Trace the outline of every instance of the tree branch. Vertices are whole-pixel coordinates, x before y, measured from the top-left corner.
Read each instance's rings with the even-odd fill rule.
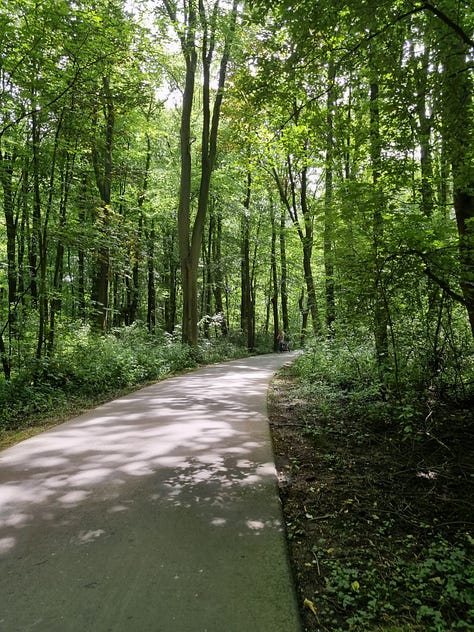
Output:
[[[423,4],[420,8],[421,10],[425,9],[432,13],[442,21],[459,36],[460,39],[471,48],[474,48],[474,40],[468,36],[468,34],[463,30],[459,24],[458,24],[443,12],[429,2],[423,2]]]
[[[474,42],[463,29],[443,12],[429,2],[424,2],[419,6],[414,6],[411,10],[397,16],[394,20],[387,23],[376,31],[372,32],[349,50],[340,58],[339,63],[352,55],[369,42],[391,28],[396,24],[411,16],[424,11],[429,11],[441,20],[455,32],[464,43],[474,49]],[[332,89],[334,81],[330,86],[299,106],[293,114],[280,126],[280,130],[284,128],[290,122],[303,110],[311,104],[319,99]]]
[[[400,256],[403,257],[407,255],[416,255],[422,260],[425,265],[424,272],[427,276],[446,292],[452,299],[466,307],[467,307],[467,303],[463,296],[453,290],[445,280],[437,276],[432,270],[430,266],[427,254],[415,249],[410,249],[387,258],[389,259],[393,259]]]

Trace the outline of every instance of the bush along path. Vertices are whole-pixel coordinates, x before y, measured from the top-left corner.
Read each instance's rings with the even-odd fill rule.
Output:
[[[443,632],[474,629],[473,463],[472,410],[466,402],[450,403],[435,402],[433,394],[428,394],[431,415],[423,412],[418,423],[413,415],[410,421],[419,428],[417,432],[408,433],[406,427],[393,422],[386,402],[360,389],[344,390],[331,381],[303,375],[297,364],[284,370],[272,383],[269,399],[271,428],[291,558],[298,587],[299,602],[306,632]]]
[[[64,336],[51,358],[39,364],[33,360],[8,381],[0,381],[0,450],[55,425],[75,415],[153,382],[206,365],[248,355],[243,346],[223,339],[201,341],[200,346],[195,350],[181,343],[179,335],[152,335],[139,325],[124,328],[106,336],[98,336],[84,326]]]

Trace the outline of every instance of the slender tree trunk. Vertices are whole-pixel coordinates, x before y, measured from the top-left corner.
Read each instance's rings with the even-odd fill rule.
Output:
[[[271,245],[271,267],[272,271],[271,298],[273,317],[273,345],[274,351],[278,351],[278,337],[280,329],[279,323],[278,300],[279,295],[278,288],[278,273],[277,262],[276,243],[277,239],[276,228],[276,221],[272,208],[271,226],[272,230]]]
[[[307,167],[303,167],[301,174],[300,203],[302,219],[300,220],[297,203],[297,193],[291,158],[287,157],[287,165],[289,184],[289,191],[285,189],[281,179],[276,169],[273,169],[274,178],[277,185],[281,200],[289,215],[297,231],[302,245],[303,257],[303,268],[308,299],[307,304],[312,320],[313,332],[315,336],[319,335],[320,330],[319,313],[316,296],[316,292],[312,267],[313,235],[313,222],[307,199]]]
[[[210,183],[215,164],[217,147],[217,139],[224,88],[231,47],[236,25],[238,1],[234,0],[230,14],[220,64],[216,91],[211,116],[211,79],[210,74],[215,48],[218,3],[215,4],[212,16],[206,16],[204,3],[191,0],[183,4],[184,24],[177,28],[186,67],[180,133],[181,162],[180,189],[178,212],[178,240],[180,256],[183,298],[183,324],[182,329],[183,341],[196,348],[198,341],[198,290],[197,285],[199,260],[209,198]],[[199,22],[202,30],[202,70],[203,74],[202,99],[202,133],[200,163],[200,184],[196,214],[191,228],[190,212],[191,208],[191,183],[192,169],[191,146],[192,141],[191,120],[197,66],[196,31]],[[177,5],[169,0],[164,0],[165,7],[174,26],[178,23]]]
[[[252,184],[252,177],[249,171],[247,177],[246,197],[243,203],[243,212],[241,218],[241,307],[240,311],[241,315],[241,328],[247,339],[247,346],[250,351],[254,347],[253,333],[253,311],[251,287],[250,252],[250,207]]]
[[[351,166],[352,144],[352,137],[351,133],[352,123],[352,99],[353,101],[352,92],[352,76],[350,77],[348,88],[347,111],[346,127],[347,131],[343,149],[344,149],[344,177],[347,182],[351,177]]]
[[[127,311],[128,315],[128,323],[131,324],[136,321],[139,307],[140,289],[140,263],[142,260],[142,236],[144,228],[144,221],[143,206],[147,195],[152,149],[150,136],[147,134],[147,148],[142,188],[138,197],[138,210],[139,214],[138,223],[138,231],[133,244],[132,251],[132,270],[131,281],[129,291],[128,307]]]
[[[151,225],[148,236],[147,243],[147,327],[150,332],[154,331],[156,324],[156,299],[155,276],[155,256],[154,252],[155,244],[155,234],[154,221],[151,219]],[[170,315],[165,312],[166,330],[171,334],[174,328],[174,319],[170,325]]]
[[[52,288],[52,295],[50,307],[49,320],[48,345],[48,354],[52,353],[54,347],[55,335],[55,323],[56,315],[61,312],[62,304],[62,287],[64,260],[64,254],[65,250],[62,236],[65,232],[67,223],[67,212],[68,195],[74,163],[74,155],[69,152],[65,152],[64,162],[61,175],[61,196],[59,204],[59,235],[57,243]]]
[[[280,285],[281,291],[281,303],[282,323],[283,329],[289,336],[290,332],[290,327],[288,309],[288,271],[286,249],[286,239],[285,235],[286,229],[286,215],[282,208],[280,215],[280,251],[281,273],[281,281]]]
[[[224,310],[223,291],[222,291],[224,282],[222,272],[222,258],[221,254],[222,236],[222,216],[219,209],[216,214],[215,223],[216,228],[212,248],[212,261],[215,268],[213,290],[215,303],[216,313],[221,315],[220,327],[222,336],[227,336],[228,332],[227,318]]]
[[[60,229],[57,241],[53,280],[51,291],[51,300],[48,305],[48,298],[44,292],[45,318],[49,318],[48,328],[45,332],[45,344],[47,356],[51,354],[54,348],[55,334],[56,313],[61,309],[61,297],[63,270],[64,247],[62,241],[62,237],[66,224],[67,195],[69,184],[69,176],[72,168],[70,164],[73,159],[72,152],[61,152],[64,158],[60,170],[61,179],[59,209],[59,225]],[[53,153],[50,168],[49,191],[44,220],[41,258],[43,263],[42,286],[46,287],[46,270],[48,249],[48,226],[53,207],[53,194],[55,187],[56,165],[60,151],[60,139],[63,129],[63,125],[66,108],[63,108],[57,124]]]
[[[211,256],[212,250],[212,245],[214,226],[213,212],[209,213],[209,222],[207,238],[207,244],[203,242],[203,253],[202,257],[204,262],[203,269],[202,306],[202,316],[204,319],[203,327],[204,335],[208,340],[210,337],[210,318],[213,312],[212,307],[212,291],[213,279],[212,260]]]
[[[307,168],[305,165],[301,174],[301,189],[300,196],[302,213],[303,213],[305,232],[303,242],[303,265],[308,296],[308,305],[311,315],[314,335],[318,336],[320,332],[319,312],[317,303],[316,292],[312,267],[313,237],[313,222],[307,200]]]
[[[22,297],[21,301],[24,306],[26,299],[26,289],[29,285],[31,294],[31,281],[30,258],[29,258],[31,239],[31,231],[29,209],[29,199],[28,201],[30,183],[29,172],[26,164],[22,165],[21,182],[21,198],[20,217],[19,221],[20,225],[19,230],[17,230],[18,250],[18,254],[17,258],[18,264],[18,284],[17,295]]]
[[[432,128],[432,116],[427,115],[426,91],[430,60],[430,52],[428,47],[426,46],[423,56],[423,66],[420,72],[417,89],[417,109],[419,125],[420,158],[421,178],[421,204],[422,212],[428,217],[432,216],[435,200],[433,186],[433,163],[431,138]]]
[[[41,201],[40,180],[40,125],[38,119],[38,114],[35,108],[32,114],[32,142],[33,158],[32,162],[33,178],[33,207],[32,246],[32,262],[35,268],[34,275],[34,283],[38,309],[38,330],[36,352],[36,359],[40,359],[42,356],[45,339],[47,312],[46,281],[46,261],[45,234],[42,229],[41,222],[41,209],[42,205]],[[46,231],[46,219],[45,221],[45,233]]]
[[[7,381],[11,379],[11,365],[8,351],[5,344],[2,332],[0,330],[0,354],[4,376]]]
[[[434,176],[434,168],[432,138],[432,115],[428,115],[427,92],[428,87],[429,67],[431,60],[430,46],[426,44],[422,59],[422,65],[417,76],[416,94],[417,98],[418,134],[420,149],[420,162],[421,182],[420,191],[415,193],[421,193],[421,211],[427,217],[431,217],[435,207],[436,197],[433,184]],[[427,294],[428,298],[428,308],[426,316],[426,331],[427,341],[433,336],[430,361],[433,373],[436,374],[439,368],[440,355],[438,347],[441,319],[445,301],[444,293],[437,283],[428,278]],[[439,200],[445,214],[446,195],[443,200]]]
[[[305,302],[305,291],[303,287],[299,299],[299,305],[300,313],[302,317],[301,329],[300,338],[300,345],[302,349],[305,344],[307,332],[309,311]]]
[[[86,320],[86,312],[85,289],[85,255],[84,251],[81,246],[78,251],[78,287],[77,291],[78,295],[78,308],[79,316],[84,323]]]
[[[32,305],[35,309],[38,304],[38,279],[39,265],[38,261],[39,255],[41,235],[40,221],[41,205],[39,186],[39,159],[38,155],[39,149],[39,133],[37,121],[37,114],[35,110],[32,115],[32,153],[33,157],[32,164],[33,196],[33,207],[32,220],[30,228],[29,250],[29,254],[28,258],[30,271],[30,290],[32,301]]]
[[[195,40],[196,15],[194,9],[194,3],[190,2],[189,8],[190,14],[188,20],[186,35],[182,36],[182,49],[185,59],[186,66],[185,85],[183,95],[180,132],[180,148],[181,166],[178,217],[178,238],[181,272],[181,280],[183,299],[182,332],[183,341],[192,345],[197,345],[197,263],[193,259],[190,247],[191,215],[191,195],[192,165],[191,146],[192,142],[191,121],[197,63],[197,56]],[[171,17],[176,21],[176,13]]]
[[[377,361],[381,376],[385,375],[388,362],[388,317],[384,285],[383,269],[384,265],[383,254],[383,238],[384,234],[383,211],[383,194],[380,187],[381,163],[381,144],[379,114],[379,84],[373,81],[370,86],[370,147],[372,170],[373,198],[373,248],[374,282],[374,332]]]
[[[442,211],[443,217],[446,221],[448,218],[448,214],[450,205],[449,202],[450,177],[451,173],[449,155],[447,144],[446,134],[443,134],[441,141],[441,145],[439,161],[439,169],[440,181],[438,190],[439,200],[439,204]]]
[[[17,299],[17,289],[18,275],[16,259],[16,223],[14,214],[13,193],[13,172],[14,156],[7,153],[0,152],[0,175],[3,192],[3,204],[6,227],[7,239],[7,275],[8,291],[7,295],[8,307],[7,327],[8,331],[8,338],[10,339],[14,325],[15,315],[14,307]],[[9,380],[11,376],[11,362],[9,352],[6,347],[2,333],[0,336],[0,352],[2,360],[2,366],[5,379]]]
[[[165,258],[163,280],[166,290],[166,294],[164,304],[165,330],[170,333],[174,331],[176,323],[177,311],[177,275],[179,265],[177,261],[175,238],[174,232],[164,233],[164,250],[169,256]]]
[[[139,203],[139,207],[138,230],[132,246],[132,271],[128,286],[128,293],[126,314],[127,316],[127,324],[130,325],[136,321],[139,307],[139,295],[140,289],[139,276],[142,246],[143,221],[143,214]]]
[[[256,315],[257,293],[257,278],[256,278],[258,254],[258,247],[260,231],[262,223],[262,215],[259,215],[257,223],[252,256],[250,266],[250,284],[251,318],[250,338],[249,343],[251,349],[255,349],[256,343]]]
[[[112,156],[114,131],[115,123],[115,107],[109,77],[103,77],[102,81],[103,99],[103,105],[105,120],[105,141],[103,154],[100,155],[96,145],[92,149],[92,158],[96,182],[101,198],[102,205],[96,218],[96,225],[102,241],[95,254],[95,261],[96,267],[92,282],[91,296],[94,308],[93,323],[96,330],[105,333],[107,326],[109,299],[108,294],[109,290],[110,258],[108,240],[108,229],[111,214]]]
[[[0,152],[0,174],[3,192],[3,206],[6,226],[7,238],[7,268],[8,290],[8,298],[9,306],[13,306],[16,302],[17,290],[17,277],[16,252],[16,225],[14,213],[13,192],[13,184],[12,186],[14,157],[10,154]]]
[[[335,106],[334,91],[331,86],[334,82],[335,76],[335,71],[332,61],[330,61],[328,71],[328,84],[327,101],[326,105],[327,109],[326,121],[327,127],[325,167],[325,194],[324,217],[324,254],[325,276],[326,310],[326,324],[329,336],[331,334],[336,316],[335,303],[334,271],[333,250],[333,234],[334,230],[333,207],[333,183],[334,139],[334,119],[333,111]]]

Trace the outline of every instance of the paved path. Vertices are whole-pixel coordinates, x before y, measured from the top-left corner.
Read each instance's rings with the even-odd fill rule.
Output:
[[[161,382],[107,404],[0,453],[0,632],[299,632],[300,626],[287,556],[266,412],[266,394],[270,376],[295,354],[276,354],[225,363]]]

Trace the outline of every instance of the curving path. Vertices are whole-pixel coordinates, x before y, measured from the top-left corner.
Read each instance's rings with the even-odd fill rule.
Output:
[[[266,394],[271,375],[293,357],[294,353],[260,356],[213,366],[156,384],[102,406],[0,453],[0,632],[297,632],[301,629],[288,561],[266,412]]]

